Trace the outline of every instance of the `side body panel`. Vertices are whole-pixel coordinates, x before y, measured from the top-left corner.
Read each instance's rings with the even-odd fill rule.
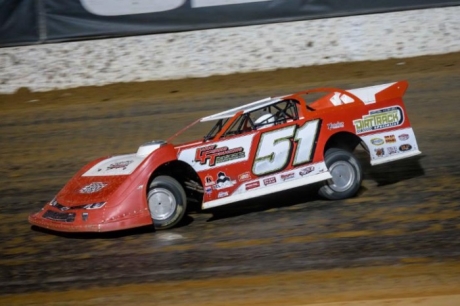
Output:
[[[406,81],[393,83],[385,84],[346,91],[342,94],[336,93],[327,97],[328,101],[322,101],[314,102],[319,106],[318,115],[323,118],[328,130],[333,132],[333,134],[345,131],[357,135],[364,143],[369,151],[372,166],[410,157],[420,154],[417,142],[402,98],[408,86]],[[323,131],[326,135],[322,139],[327,140],[331,135],[327,131]],[[322,142],[317,145],[322,146]],[[347,96],[348,92],[352,94]]]
[[[307,119],[305,117],[300,120],[257,130],[246,134],[203,143],[197,146],[185,147],[179,147],[178,159],[188,163],[196,170],[202,181],[205,191],[202,207],[205,209],[259,196],[324,180],[331,178],[324,163],[322,154],[317,154],[316,148],[322,124],[322,119],[311,117]]]

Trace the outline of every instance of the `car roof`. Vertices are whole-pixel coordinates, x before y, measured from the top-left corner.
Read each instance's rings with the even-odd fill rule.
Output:
[[[199,122],[203,122],[233,117],[237,113],[241,111],[244,113],[248,113],[254,110],[282,101],[286,96],[282,96],[278,97],[270,97],[256,101],[251,103],[228,110],[212,115],[201,118]]]

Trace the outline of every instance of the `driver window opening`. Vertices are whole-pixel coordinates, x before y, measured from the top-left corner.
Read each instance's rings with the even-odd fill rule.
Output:
[[[219,119],[215,124],[211,130],[204,138],[205,141],[213,139],[222,129],[224,127],[228,120],[228,118],[224,118],[226,119]]]
[[[224,135],[224,137],[227,137],[249,132],[282,124],[296,120],[299,118],[298,106],[299,102],[291,99],[292,100],[284,100],[272,105],[266,106],[241,115],[232,125]]]

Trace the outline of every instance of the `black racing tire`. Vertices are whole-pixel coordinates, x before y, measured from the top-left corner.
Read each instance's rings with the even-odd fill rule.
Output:
[[[186,213],[187,203],[186,194],[181,184],[175,179],[169,176],[157,176],[151,183],[147,195],[147,203],[153,222],[155,229],[159,230],[172,228],[180,222]]]
[[[348,151],[336,148],[331,148],[326,151],[325,158],[325,163],[333,178],[325,181],[318,191],[319,195],[330,200],[339,200],[349,198],[356,195],[361,186],[363,175],[361,165],[354,155]]]

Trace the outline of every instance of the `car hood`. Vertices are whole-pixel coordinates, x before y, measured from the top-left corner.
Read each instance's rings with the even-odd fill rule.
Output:
[[[125,176],[114,176],[110,177],[99,177],[96,179],[93,177],[73,177],[58,194],[56,199],[59,204],[69,207],[103,202],[107,202],[111,195],[126,181],[127,177]]]
[[[164,141],[151,141],[140,146],[137,153],[107,157],[96,160],[82,168],[64,187],[58,194],[56,199],[59,204],[69,207],[104,202],[108,201],[111,195],[117,191],[123,193],[123,189],[127,188],[129,184],[124,184],[126,181],[131,179],[132,175],[150,154],[166,144]]]
[[[147,156],[140,156],[136,154],[128,154],[126,155],[122,155],[110,157],[101,161],[94,165],[88,170],[82,174],[82,177],[92,177],[111,176],[128,175],[132,173],[142,162]]]
[[[140,156],[136,154],[130,154],[126,155],[114,156],[99,161],[87,169],[83,169],[72,178],[57,195],[57,200],[59,204],[69,207],[108,201],[109,197],[122,186],[122,185],[146,158],[146,156]]]

